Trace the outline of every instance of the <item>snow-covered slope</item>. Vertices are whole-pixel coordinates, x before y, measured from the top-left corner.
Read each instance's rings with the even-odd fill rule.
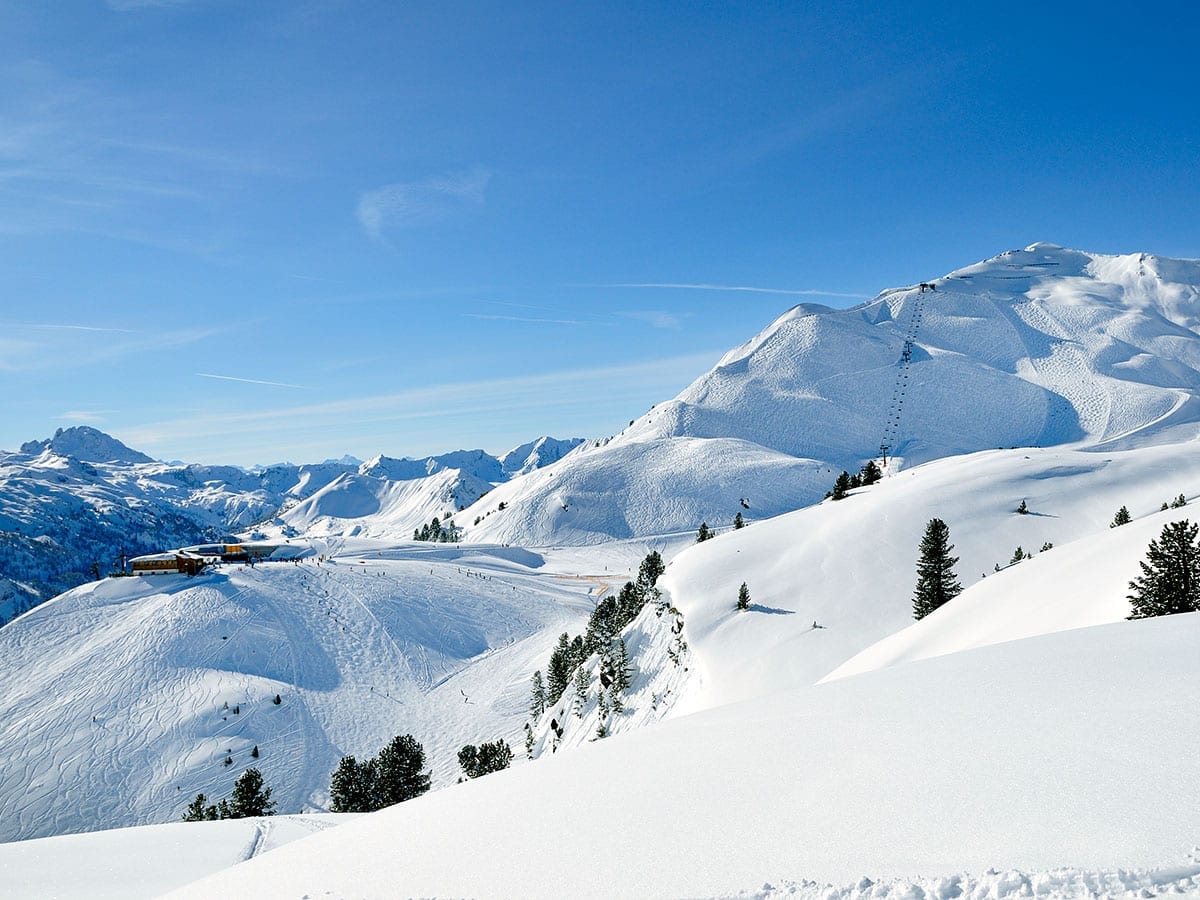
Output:
[[[318,831],[352,820],[357,816],[324,814],[153,825],[0,844],[0,870],[3,874],[3,894],[11,898],[53,898],[57,900],[135,900],[154,897]]]
[[[284,525],[310,536],[368,536],[391,537],[410,536],[414,529],[438,517],[444,520],[475,501],[492,489],[491,484],[459,469],[444,469],[431,475],[409,480],[391,480],[364,474],[343,475],[279,517]]]
[[[658,405],[610,441],[590,444],[553,466],[512,483],[467,512],[483,518],[471,537],[536,545],[693,529],[703,520],[725,524],[748,505],[755,516],[774,515],[819,500],[842,468],[854,471],[886,445],[894,466],[997,447],[1073,445],[1112,448],[1195,437],[1200,429],[1200,263],[1142,255],[1102,256],[1037,243],[936,279],[933,291],[915,287],[884,291],[873,301],[846,311],[806,304],[784,314],[761,333],[733,351],[672,401]]]
[[[1194,785],[1200,782],[1200,719],[1193,713],[1200,701],[1200,614],[1083,629],[974,650],[711,710],[405,803],[293,844],[182,889],[172,897],[252,896],[693,897],[728,896],[772,883],[811,879],[849,884],[861,877],[939,875],[1015,867],[1030,871],[1067,866],[1102,868],[1173,866],[1186,885],[1199,868],[1184,869],[1200,828]],[[943,897],[956,896],[954,879],[946,878]]]
[[[868,488],[695,545],[675,558],[660,583],[684,615],[695,675],[681,710],[710,707],[816,681],[869,646],[912,624],[912,599],[919,542],[927,522],[936,516],[948,523],[964,594],[911,631],[929,636],[939,620],[952,619],[942,652],[1053,631],[1121,620],[1130,612],[1124,596],[1148,544],[1166,521],[1188,517],[1192,507],[1159,513],[1160,504],[1182,494],[1195,499],[1200,493],[1200,457],[1196,442],[1101,453],[1062,449],[995,450],[940,460],[899,472]],[[734,610],[740,583],[748,584],[754,606],[744,614]],[[1116,510],[1126,504],[1136,521],[1119,529],[1108,528]],[[1008,566],[1018,545],[1035,558]],[[933,655],[935,643],[924,644],[920,655]],[[1029,514],[1015,512],[1025,499]]]
[[[235,779],[250,764],[260,767],[283,813],[323,807],[331,773],[342,755],[371,756],[396,734],[411,733],[424,744],[437,786],[457,776],[456,752],[461,745],[504,737],[518,747],[530,673],[544,662],[560,630],[578,630],[593,604],[594,583],[545,565],[542,556],[515,548],[418,544],[399,545],[341,541],[300,562],[229,566],[204,575],[115,578],[88,584],[45,603],[0,630],[0,656],[14,676],[0,681],[0,809],[0,840],[175,820],[196,793],[227,797]]]

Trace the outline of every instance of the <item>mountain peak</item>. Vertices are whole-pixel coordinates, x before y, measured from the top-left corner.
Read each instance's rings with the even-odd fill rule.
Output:
[[[21,445],[20,452],[32,455],[40,454],[48,449],[61,456],[88,462],[151,463],[153,458],[130,448],[115,438],[91,426],[75,426],[67,429],[59,428],[51,438],[40,441],[31,441]]]

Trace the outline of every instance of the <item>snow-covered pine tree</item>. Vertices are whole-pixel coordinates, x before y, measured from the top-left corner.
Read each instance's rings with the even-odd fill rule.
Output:
[[[733,522],[733,527],[735,530],[739,530],[746,526],[742,514],[739,512],[735,514]]]
[[[547,703],[547,696],[545,684],[540,670],[536,670],[531,681],[531,694],[529,710],[530,716],[535,719],[539,717],[544,713]]]
[[[575,693],[573,707],[577,717],[582,718],[588,702],[592,677],[590,671],[581,665],[577,671],[574,681]]]
[[[571,672],[570,661],[571,656],[569,635],[565,632],[560,635],[556,648],[551,655],[547,671],[547,705],[551,705],[557,702],[565,691],[568,684]]]
[[[706,522],[702,521],[697,534],[697,543],[703,542],[708,540],[713,536],[708,527]]]
[[[1148,547],[1145,561],[1139,563],[1143,574],[1129,583],[1132,614],[1127,618],[1134,619],[1188,612],[1200,610],[1200,545],[1196,542],[1200,526],[1184,520],[1165,525],[1158,539],[1152,540]]]
[[[1131,521],[1131,516],[1129,511],[1126,506],[1123,505],[1116,513],[1110,527],[1113,528],[1118,527],[1122,525],[1127,524]]]
[[[1187,501],[1185,495],[1181,493],[1171,504],[1171,508],[1181,508],[1187,506]]]
[[[746,582],[743,582],[739,589],[736,607],[737,611],[744,611],[749,609],[751,600],[750,593]]]
[[[949,555],[955,546],[949,543],[949,529],[944,521],[934,518],[929,521],[920,544],[917,570],[918,576],[913,603],[914,618],[919,620],[958,595],[962,589],[953,571],[958,558]]]
[[[1024,515],[1028,514],[1028,509],[1027,504],[1025,499],[1022,499],[1019,505],[1015,511],[1019,514]]]

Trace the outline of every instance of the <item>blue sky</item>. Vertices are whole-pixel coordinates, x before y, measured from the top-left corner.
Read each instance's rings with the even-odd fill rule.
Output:
[[[468,446],[498,451],[541,434],[604,436],[668,397],[797,301],[844,305],[1041,239],[1088,250],[1200,257],[1200,121],[1193,45],[1200,16],[1187,4],[1158,4],[1134,14],[1101,4],[978,6],[960,3],[360,3],[329,0],[68,0],[46,4],[0,0],[0,389],[0,448],[89,423],[158,458],[246,464],[352,455],[420,455]]]

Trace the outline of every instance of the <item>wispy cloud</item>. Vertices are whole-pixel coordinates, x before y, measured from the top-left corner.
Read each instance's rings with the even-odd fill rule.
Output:
[[[42,323],[7,323],[8,327],[23,327],[37,329],[96,332],[108,333],[137,334],[141,332],[129,329],[101,326],[74,324]]]
[[[199,342],[225,332],[229,327],[199,326],[149,333],[116,328],[47,324],[23,324],[9,323],[4,326],[9,335],[0,339],[0,370],[24,372],[74,369],[112,361],[133,355],[155,353]],[[113,336],[101,338],[101,333]]]
[[[248,378],[207,373],[194,373],[198,377],[251,384],[307,390],[305,386],[298,385],[267,380],[253,379]]]
[[[417,181],[388,184],[361,194],[358,201],[356,215],[362,227],[371,238],[380,239],[385,226],[403,227],[439,220],[459,211],[483,205],[491,174],[488,170],[477,167],[468,171],[435,176]]]
[[[57,418],[61,420],[90,423],[103,422],[108,410],[69,410],[60,414]]]
[[[578,285],[582,287],[637,289],[655,289],[709,291],[742,292],[775,295],[804,296],[820,296],[859,299],[871,299],[871,295],[848,292],[841,292],[818,289],[790,289],[741,285],[726,285],[706,283],[639,282],[637,283],[617,283]]]
[[[671,329],[678,328],[686,318],[686,314],[681,314],[658,310],[640,310],[618,313],[623,317],[645,322],[656,328],[665,329]]]

